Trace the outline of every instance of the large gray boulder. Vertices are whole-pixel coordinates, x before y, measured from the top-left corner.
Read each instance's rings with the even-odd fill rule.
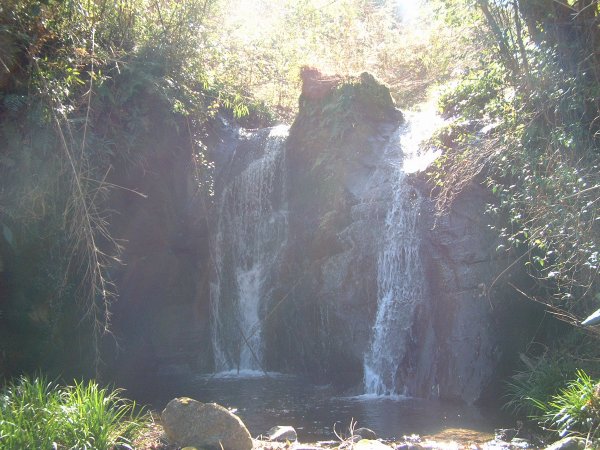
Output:
[[[181,397],[170,401],[162,413],[162,422],[165,433],[171,442],[184,446],[189,446],[201,448],[210,448],[232,450],[252,450],[253,442],[250,434],[240,418],[221,406],[214,403],[202,403],[187,397]]]

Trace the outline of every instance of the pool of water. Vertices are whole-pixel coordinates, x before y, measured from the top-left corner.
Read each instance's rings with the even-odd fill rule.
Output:
[[[347,434],[350,423],[354,421],[357,425],[373,429],[381,438],[392,439],[412,434],[427,435],[437,435],[451,429],[472,430],[479,433],[491,433],[495,427],[502,425],[502,419],[495,413],[464,405],[399,397],[347,396],[334,390],[331,386],[317,386],[297,377],[288,375],[247,373],[242,375],[234,374],[223,374],[204,376],[164,376],[154,381],[151,386],[144,386],[143,394],[132,395],[160,411],[170,399],[182,396],[190,397],[202,402],[215,402],[233,410],[243,420],[253,437],[257,437],[276,425],[291,425],[297,430],[299,441],[310,442],[336,439],[335,431]]]

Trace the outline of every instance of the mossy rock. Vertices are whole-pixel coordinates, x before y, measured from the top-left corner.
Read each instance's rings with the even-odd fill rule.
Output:
[[[330,82],[333,77],[326,78],[327,84],[322,85],[327,87],[327,92],[320,92],[320,95],[307,95],[315,89],[304,89],[299,101],[299,113],[292,127],[291,133],[292,137],[296,132],[306,140],[318,143],[321,148],[328,143],[344,139],[355,131],[363,128],[361,124],[371,124],[379,122],[402,122],[402,115],[396,108],[388,87],[381,83],[371,74],[365,72],[357,77],[335,78],[336,82]],[[310,133],[301,133],[305,129],[310,129]],[[307,82],[315,84],[314,77]]]
[[[367,72],[364,72],[359,76],[360,82],[355,85],[356,93],[356,100],[360,108],[366,116],[372,119],[381,121],[399,119],[400,115],[396,108],[388,87],[376,80],[375,77]]]

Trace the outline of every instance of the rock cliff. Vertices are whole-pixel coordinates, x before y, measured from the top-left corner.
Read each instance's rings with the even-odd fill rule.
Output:
[[[322,382],[333,382],[361,393],[365,353],[369,350],[378,304],[378,266],[387,212],[394,201],[391,187],[397,175],[397,163],[387,151],[404,134],[403,116],[394,106],[388,90],[367,73],[355,78],[327,77],[307,68],[299,114],[290,130],[285,153],[286,199],[281,207],[287,209],[287,231],[283,254],[278,256],[278,276],[270,280],[269,293],[262,306],[264,344],[264,369],[305,373]],[[493,395],[495,382],[527,336],[518,330],[531,312],[494,278],[510,265],[512,259],[496,254],[497,243],[484,213],[486,202],[490,201],[484,189],[474,185],[465,190],[447,215],[436,218],[423,173],[407,178],[406,194],[422,200],[405,203],[419,209],[417,215],[421,259],[425,278],[419,299],[410,314],[412,322],[387,340],[404,340],[395,378],[403,393],[418,396],[462,400],[470,403]],[[237,157],[230,164],[235,168],[243,158]],[[508,270],[504,276],[517,276]]]
[[[120,365],[124,374],[243,369],[304,373],[321,382],[332,383],[362,394],[366,354],[371,350],[376,319],[382,300],[382,256],[390,245],[391,211],[397,203],[398,168],[402,165],[402,138],[410,126],[395,106],[387,88],[368,74],[348,78],[323,76],[313,69],[305,69],[300,111],[285,140],[285,131],[270,129],[249,132],[221,123],[208,150],[215,164],[214,196],[209,205],[198,202],[190,152],[176,139],[161,144],[174,151],[151,155],[144,169],[122,176],[126,187],[147,193],[146,199],[124,190],[115,197],[116,209],[127,212],[115,221],[116,236],[126,239],[124,266],[114,275],[124,301],[117,306],[118,328],[126,343]],[[528,334],[526,322],[536,312],[503,287],[506,277],[520,276],[508,268],[513,259],[496,253],[497,243],[483,212],[489,199],[484,189],[474,184],[465,189],[446,216],[435,217],[425,175],[417,173],[404,178],[402,208],[411,209],[416,233],[408,238],[418,244],[418,275],[423,281],[394,314],[404,316],[384,339],[394,348],[394,392],[400,394],[474,402],[495,397],[498,378],[507,372]],[[396,252],[408,251],[397,245]]]

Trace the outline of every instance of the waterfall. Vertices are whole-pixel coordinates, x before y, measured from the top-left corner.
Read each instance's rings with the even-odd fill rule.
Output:
[[[217,230],[213,245],[215,264],[215,276],[211,286],[211,305],[212,339],[216,370],[262,370],[263,345],[262,310],[268,305],[273,278],[278,268],[278,259],[287,239],[287,212],[285,208],[285,140],[287,136],[287,127],[276,127],[269,130],[266,136],[259,131],[249,136],[249,140],[257,144],[260,154],[224,187],[218,202],[218,213]],[[243,158],[249,155],[235,155]],[[237,148],[237,152],[246,150]]]
[[[408,352],[411,339],[411,331],[417,306],[424,301],[424,289],[425,281],[423,264],[420,253],[420,237],[419,222],[422,199],[418,191],[407,182],[407,173],[426,167],[428,161],[434,158],[435,154],[430,153],[420,154],[419,147],[421,142],[440,123],[431,120],[432,114],[428,111],[408,114],[408,124],[399,129],[391,138],[385,150],[386,156],[390,162],[392,171],[391,196],[391,203],[386,215],[377,261],[377,310],[369,348],[365,355],[363,363],[364,376],[363,385],[365,394],[378,395],[399,395],[406,394],[405,386],[397,376],[398,370]]]

